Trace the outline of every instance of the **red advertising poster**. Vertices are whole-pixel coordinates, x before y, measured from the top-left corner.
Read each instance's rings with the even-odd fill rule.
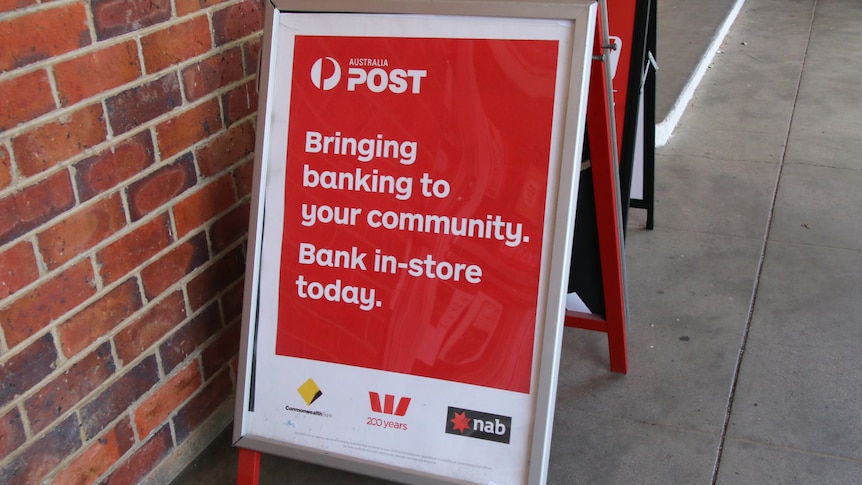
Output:
[[[542,40],[296,36],[286,159],[284,219],[279,285],[276,354],[446,380],[524,393],[530,392],[558,54],[558,41]]]

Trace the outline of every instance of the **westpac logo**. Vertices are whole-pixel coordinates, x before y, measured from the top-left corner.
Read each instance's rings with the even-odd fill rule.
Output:
[[[387,91],[396,94],[406,93],[419,94],[421,90],[421,80],[427,76],[427,70],[411,69],[407,70],[399,68],[388,69],[389,65],[388,59],[357,58],[351,58],[348,63],[346,86],[347,91],[355,92],[359,89],[366,89],[373,93],[381,93]],[[342,67],[336,59],[327,56],[319,58],[313,63],[310,72],[312,84],[318,89],[328,91],[337,88],[342,78]]]
[[[370,404],[372,412],[400,416],[404,416],[406,413],[411,401],[411,397],[400,397],[395,405],[395,396],[390,394],[385,394],[382,402],[380,395],[376,392],[369,392]]]
[[[511,417],[458,408],[448,407],[445,433],[503,443],[509,444],[511,433]]]

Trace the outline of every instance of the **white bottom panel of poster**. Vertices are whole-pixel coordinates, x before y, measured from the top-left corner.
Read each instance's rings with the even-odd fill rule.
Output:
[[[266,360],[275,359],[262,367],[284,371],[256,375],[254,412],[249,413],[249,434],[319,451],[429,474],[452,480],[489,484],[526,483],[532,431],[533,400],[529,394],[507,391],[428,378],[288,357],[270,356]]]

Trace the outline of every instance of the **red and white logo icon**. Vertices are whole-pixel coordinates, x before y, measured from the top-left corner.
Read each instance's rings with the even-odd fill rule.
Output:
[[[400,397],[396,407],[395,403],[395,396],[390,394],[385,394],[382,403],[381,402],[380,395],[376,392],[369,392],[370,402],[371,408],[373,412],[398,416],[404,416],[406,413],[411,400],[411,397]]]
[[[338,62],[332,57],[318,58],[311,67],[311,78],[312,82],[316,88],[326,91],[333,89],[337,85],[341,78],[341,68]]]

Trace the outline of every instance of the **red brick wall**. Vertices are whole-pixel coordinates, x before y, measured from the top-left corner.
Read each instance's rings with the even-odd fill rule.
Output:
[[[263,15],[261,0],[0,0],[0,473],[0,483],[134,483],[145,479],[195,442],[206,442],[218,429],[204,426],[223,415],[233,398],[239,332],[257,101],[255,78]]]

